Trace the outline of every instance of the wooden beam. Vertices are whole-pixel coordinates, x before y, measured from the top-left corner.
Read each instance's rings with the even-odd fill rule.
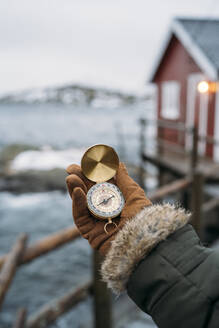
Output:
[[[198,131],[197,127],[194,126],[192,129],[192,148],[190,158],[190,173],[193,174],[193,173],[196,169],[198,164],[199,155],[198,154]]]
[[[214,209],[219,206],[219,198],[213,198],[203,204],[202,209],[203,212],[206,213]]]
[[[191,202],[192,216],[191,223],[199,236],[201,235],[202,212],[203,196],[203,187],[204,181],[202,173],[198,171],[195,171],[193,175],[192,190],[192,197]]]
[[[185,154],[185,149],[181,146],[173,142],[168,141],[160,138],[157,138],[156,140],[159,147],[163,147],[161,148],[166,149],[176,153]]]
[[[164,120],[155,120],[155,121],[157,124],[157,126],[170,129],[175,130],[182,131],[184,132],[189,130],[184,123],[180,122],[172,122]]]
[[[70,227],[62,230],[56,233],[50,235],[40,240],[27,248],[24,253],[19,262],[19,265],[27,263],[42,255],[54,250],[63,245],[74,240],[80,236],[78,229],[74,227]],[[7,254],[5,255],[0,257],[0,269],[4,263],[5,262],[9,255]]]
[[[31,315],[27,321],[26,328],[44,328],[56,321],[59,317],[68,311],[73,307],[79,303],[87,298],[91,291],[91,282],[89,282],[75,290],[75,288],[71,290],[63,296],[54,300],[43,306],[36,313]],[[74,325],[72,323],[72,328]]]
[[[158,119],[140,119],[147,122],[151,125],[152,124],[159,126],[157,127],[162,127],[175,130],[182,131],[190,131],[190,128],[187,128],[185,124],[181,122],[172,122],[164,120]]]
[[[201,141],[206,141],[206,143],[215,145],[219,145],[219,140],[214,138],[214,137],[207,135],[208,136],[204,135],[199,135],[198,139]]]
[[[17,313],[16,320],[14,325],[13,328],[25,328],[26,314],[26,310],[25,308],[21,308]]]
[[[142,119],[139,120],[140,125],[139,146],[140,146],[139,150],[140,158],[141,158],[141,154],[144,153],[146,146],[145,134],[146,132],[146,120]],[[144,190],[146,189],[145,182],[145,174],[144,163],[141,159],[138,172],[138,180],[139,184]]]
[[[12,281],[15,274],[18,263],[26,245],[27,235],[24,234],[19,237],[16,242],[10,253],[8,254],[7,258],[4,262],[0,275],[0,307],[1,307],[8,289]]]
[[[98,251],[94,251],[93,254],[93,276],[94,284],[93,288],[94,304],[94,322],[93,327],[98,328],[111,328],[112,326],[112,300],[111,291],[107,288],[106,284],[102,281],[100,273],[100,269],[103,258],[99,253]]]
[[[210,177],[214,177],[218,179],[219,175],[219,165],[218,163],[214,163],[212,166],[212,164],[204,168],[203,173],[204,173],[204,177],[206,178]]]
[[[183,172],[183,171],[179,169],[175,164],[175,166],[170,163],[164,162],[164,160],[162,158],[155,155],[145,154],[147,153],[142,153],[141,156],[142,160],[147,161],[161,169],[165,170],[173,174],[174,176],[181,177],[185,175],[186,171]]]
[[[173,183],[168,183],[168,184],[161,187],[154,192],[152,192],[148,193],[148,197],[153,201],[164,197],[172,193],[179,191],[188,187],[191,183],[191,179],[189,178],[184,178],[171,182]]]

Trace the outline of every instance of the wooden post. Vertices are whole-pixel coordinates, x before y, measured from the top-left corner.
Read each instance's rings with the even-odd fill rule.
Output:
[[[14,325],[13,328],[25,328],[26,314],[26,310],[25,308],[21,308],[17,313],[16,320]]]
[[[138,178],[139,185],[144,189],[145,189],[145,185],[144,180],[145,176],[144,163],[142,156],[145,150],[145,136],[146,120],[144,119],[140,119],[140,147],[139,151],[140,159],[139,171]]]
[[[183,207],[188,210],[189,208],[189,204],[190,206],[189,201],[189,193],[187,189],[183,190],[182,189],[181,196],[181,200],[180,200]]]
[[[193,175],[192,192],[192,202],[191,206],[192,212],[192,220],[191,222],[196,231],[199,236],[201,235],[202,212],[203,197],[203,193],[204,179],[202,174],[198,171],[194,171]]]
[[[104,282],[101,280],[100,271],[100,266],[102,261],[102,257],[97,251],[93,251],[93,272],[94,278],[93,276],[94,281],[93,285],[94,305],[94,327],[97,328],[112,328],[112,306],[111,293]]]
[[[164,132],[165,126],[161,124],[163,123],[160,120],[158,123],[158,144],[157,155],[158,157],[162,157],[164,151],[164,147],[163,146],[162,141],[164,141]],[[158,168],[158,186],[160,187],[164,185],[165,185],[165,170],[163,168],[159,167]]]
[[[24,250],[26,244],[27,236],[28,235],[21,235],[17,240],[14,246],[8,256],[3,266],[2,270],[0,274],[0,307],[1,307],[8,289],[15,274],[17,266],[19,262],[19,260]]]
[[[194,126],[191,130],[193,138],[192,147],[190,162],[190,172],[192,175],[197,166],[198,162],[198,130],[196,126]]]

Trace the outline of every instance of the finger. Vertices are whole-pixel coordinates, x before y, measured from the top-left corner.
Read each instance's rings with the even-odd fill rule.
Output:
[[[68,166],[66,170],[67,173],[70,174],[75,174],[76,169],[78,172],[81,171],[81,167],[79,165],[75,164],[72,164]]]
[[[124,163],[120,163],[119,166],[116,176],[116,183],[122,192],[126,200],[130,197],[129,196],[138,190],[140,193],[144,195],[144,191],[143,190],[128,174],[128,172]]]
[[[88,232],[94,225],[94,221],[90,214],[90,213],[87,207],[87,200],[85,192],[79,187],[76,187],[73,191],[73,215],[75,223],[79,229],[83,234]]]
[[[78,176],[78,177],[82,179],[85,184],[87,188],[87,189],[91,189],[89,188],[94,185],[94,182],[93,182],[85,177],[82,171],[80,166],[75,164],[71,164],[73,165],[68,166],[66,170],[68,174],[74,174]]]
[[[66,182],[70,196],[72,199],[72,195],[74,188],[78,187],[82,189],[86,194],[87,192],[87,188],[85,184],[81,178],[74,174],[72,174],[68,176],[67,175]]]

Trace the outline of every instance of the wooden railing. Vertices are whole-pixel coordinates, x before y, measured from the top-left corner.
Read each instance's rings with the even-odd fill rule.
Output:
[[[165,186],[161,187],[155,192],[156,198],[163,197],[170,191],[182,190],[190,187],[190,193],[191,195],[189,205],[182,202],[185,207],[189,208],[192,212],[192,223],[198,234],[201,235],[203,214],[213,210],[219,206],[219,197],[212,198],[204,203],[204,196],[205,182],[208,177],[219,173],[219,169],[218,165],[213,165],[207,171],[206,167],[204,172],[198,168],[199,157],[198,154],[198,141],[204,141],[210,144],[219,145],[219,140],[209,136],[198,135],[198,131],[197,127],[186,127],[186,125],[182,123],[159,120],[140,119],[140,151],[141,163],[139,171],[139,179],[141,182],[143,188],[145,189],[144,180],[144,162],[148,160],[144,153],[147,148],[147,142],[150,142],[150,138],[145,138],[145,132],[149,124],[155,124],[157,128],[161,128],[161,132],[165,128],[178,131],[178,140],[183,133],[184,134],[183,139],[189,134],[191,135],[192,145],[190,152],[187,152],[184,147],[172,142],[162,139],[162,132],[156,140],[158,149],[157,150],[157,154],[162,157],[164,149],[171,150],[171,152],[181,153],[188,153],[189,157],[190,168],[187,173],[187,175],[181,179],[172,182]],[[162,186],[162,175],[166,168],[159,168],[159,185]],[[158,166],[158,162],[154,161],[153,164]]]
[[[94,250],[94,282],[91,281],[76,289],[74,288],[61,297],[54,300],[46,304],[35,313],[26,318],[26,309],[19,310],[14,327],[36,328],[40,327],[41,328],[46,327],[55,321],[60,316],[72,308],[80,302],[86,299],[88,295],[93,294],[97,300],[101,295],[102,303],[104,300],[104,292],[106,295],[105,299],[108,306],[108,310],[106,307],[102,313],[102,307],[96,305],[95,314],[95,327],[107,327],[111,327],[111,323],[104,322],[106,318],[111,311],[110,298],[109,292],[103,282],[96,278],[100,268],[101,258]],[[30,262],[75,240],[81,235],[76,227],[70,227],[48,236],[40,240],[29,246],[26,247],[27,235],[20,236],[17,240],[9,253],[0,257],[0,309],[1,307],[7,292],[19,266]]]
[[[94,298],[94,328],[112,328],[112,312],[111,295],[105,284],[101,281],[100,274],[100,267],[102,260],[101,256],[95,251],[93,253],[93,281],[90,281],[83,285],[69,291],[64,295],[44,305],[34,313],[27,316],[27,309],[19,308],[14,326],[17,328],[42,328],[47,327],[54,322],[62,315],[84,300],[91,294]],[[1,256],[0,261],[0,307],[1,307],[8,289],[13,281],[16,271],[20,266],[28,264],[36,259],[49,253],[81,237],[80,236],[78,229],[73,226],[55,233],[47,236],[31,245],[27,245],[27,235],[20,236],[9,253]],[[154,192],[149,194],[150,199],[155,202],[167,196],[176,192],[182,191],[190,186],[191,182],[190,178],[183,178],[175,181],[158,189]]]
[[[18,311],[14,325],[14,328],[44,328],[55,322],[59,317],[71,309],[77,304],[83,301],[91,294],[94,298],[94,328],[112,328],[112,311],[111,296],[110,292],[100,278],[100,267],[102,260],[101,256],[95,251],[93,253],[93,279],[85,284],[69,291],[64,295],[44,305],[34,313],[27,316],[27,310],[21,307]],[[26,264],[59,248],[75,240],[80,237],[79,231],[74,226],[69,228],[59,231],[44,238],[36,242],[31,245],[27,245],[28,236],[24,235],[20,236],[17,240],[9,253],[0,257],[0,307],[2,307],[3,302],[19,266]],[[219,206],[219,198],[209,200],[203,204],[204,184],[205,178],[202,173],[197,170],[197,163],[198,159],[197,150],[197,145],[198,139],[197,130],[193,129],[193,148],[190,161],[191,165],[191,169],[188,175],[182,178],[173,181],[165,185],[159,187],[156,191],[148,193],[148,197],[154,202],[159,201],[171,194],[180,193],[183,199],[186,192],[189,190],[191,194],[190,208],[193,213],[192,223],[200,235],[202,221],[201,219],[203,214]],[[141,136],[140,134],[141,150],[145,148],[146,141],[143,135],[145,125],[145,121],[141,121]],[[185,132],[185,128],[180,122],[175,125],[169,123],[164,125]],[[163,126],[163,122],[158,123]],[[181,205],[185,205],[183,201]]]

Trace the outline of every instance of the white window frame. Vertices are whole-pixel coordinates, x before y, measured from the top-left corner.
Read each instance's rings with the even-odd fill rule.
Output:
[[[171,80],[172,81],[166,81],[162,83],[161,88],[161,114],[162,118],[173,120],[178,119],[180,116],[180,92],[181,88],[180,86],[180,82]]]

